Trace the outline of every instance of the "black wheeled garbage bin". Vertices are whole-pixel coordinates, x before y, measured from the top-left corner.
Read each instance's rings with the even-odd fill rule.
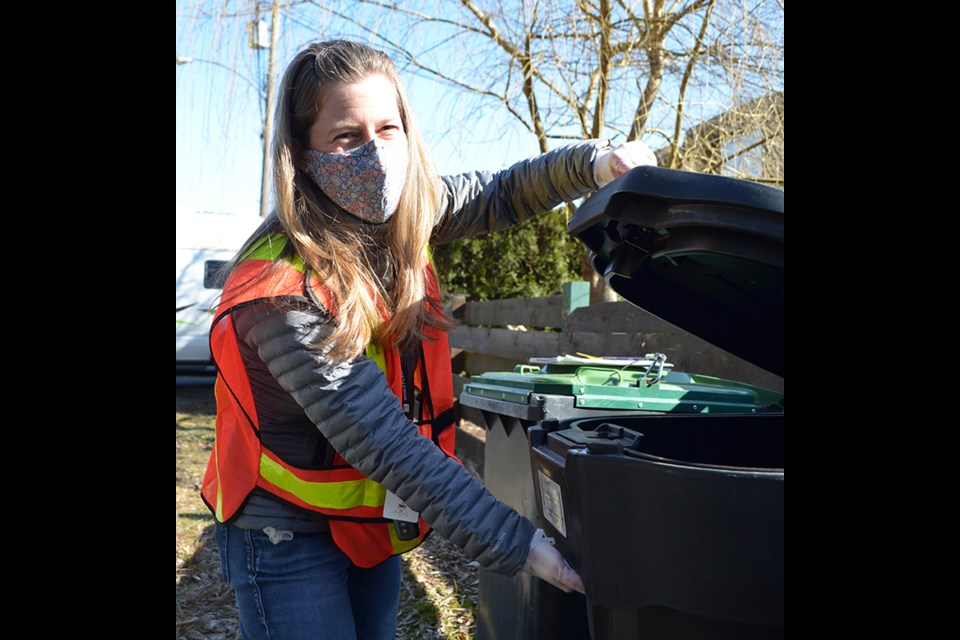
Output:
[[[460,396],[461,404],[481,410],[486,429],[484,483],[495,496],[547,531],[549,523],[537,509],[527,430],[548,418],[557,419],[695,414],[705,410],[717,413],[759,411],[779,404],[779,393],[732,381],[675,371],[663,354],[648,354],[641,357],[609,358],[586,358],[566,355],[531,359],[530,363],[517,365],[513,372],[490,372],[472,377]],[[480,571],[477,640],[578,640],[589,637],[588,607],[583,594],[566,593],[525,573],[511,577]]]
[[[590,418],[546,419],[527,430],[537,510],[558,547],[585,579],[590,638],[690,640],[783,638],[784,632],[784,419],[782,395],[778,403],[741,412],[595,416]],[[593,266],[611,287],[635,305],[783,378],[783,190],[734,179],[651,167],[637,167],[606,187],[582,205],[567,227],[590,248]]]

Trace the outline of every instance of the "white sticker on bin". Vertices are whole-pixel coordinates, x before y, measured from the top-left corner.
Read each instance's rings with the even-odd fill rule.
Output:
[[[384,505],[384,518],[414,523],[418,522],[419,516],[419,512],[414,510],[392,492],[387,490]]]
[[[563,507],[561,489],[559,485],[545,474],[542,470],[538,469],[539,480],[544,518],[554,526],[560,534],[566,537],[566,530]]]

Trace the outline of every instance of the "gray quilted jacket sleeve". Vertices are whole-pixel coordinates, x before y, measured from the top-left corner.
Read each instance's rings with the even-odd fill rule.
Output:
[[[329,442],[351,466],[391,490],[424,517],[427,522],[482,566],[498,574],[513,575],[523,568],[535,527],[528,520],[490,494],[466,469],[417,432],[415,425],[403,414],[398,398],[391,392],[384,375],[372,360],[362,356],[337,366],[307,346],[330,330],[326,319],[319,311],[300,309],[278,309],[268,304],[257,304],[233,312],[239,338],[256,351],[280,386],[292,396]]]
[[[591,165],[599,150],[610,147],[608,140],[594,140],[569,144],[541,155],[521,161],[501,172],[475,172],[442,177],[446,191],[443,205],[431,243],[438,244],[499,231],[586,195],[598,188]]]

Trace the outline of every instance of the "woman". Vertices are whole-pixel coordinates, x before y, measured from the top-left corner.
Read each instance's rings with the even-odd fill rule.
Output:
[[[649,149],[637,142],[614,150],[600,142],[578,143],[518,164],[506,171],[439,178],[432,167],[392,62],[385,54],[352,41],[316,43],[297,55],[284,74],[276,115],[275,208],[234,260],[211,330],[211,350],[218,367],[216,440],[202,487],[202,498],[215,514],[223,574],[235,591],[244,638],[394,638],[401,571],[399,555],[417,546],[434,527],[487,569],[511,576],[524,569],[564,590],[583,590],[582,582],[539,529],[484,489],[453,456],[455,423],[449,349],[438,284],[427,245],[500,230],[590,192],[637,163],[656,163]]]

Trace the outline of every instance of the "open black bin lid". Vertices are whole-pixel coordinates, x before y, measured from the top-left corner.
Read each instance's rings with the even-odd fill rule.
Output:
[[[593,267],[617,293],[635,305],[672,324],[777,375],[784,376],[783,241],[783,190],[732,178],[647,166],[635,167],[584,202],[568,224],[568,232],[577,237],[589,248]]]

